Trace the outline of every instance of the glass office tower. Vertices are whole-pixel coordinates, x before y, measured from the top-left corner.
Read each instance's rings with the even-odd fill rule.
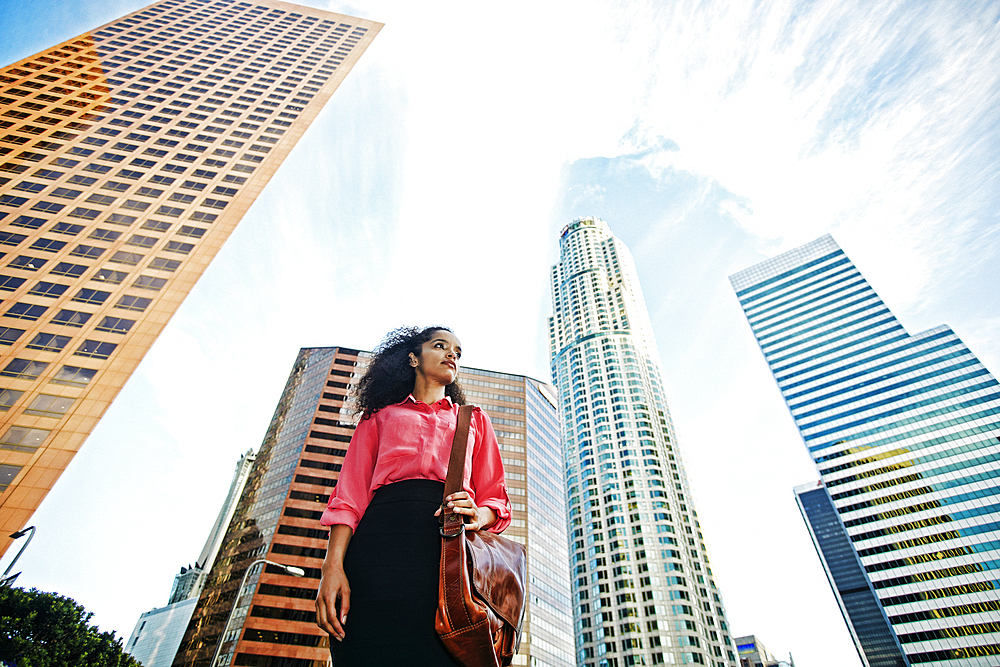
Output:
[[[380,29],[382,24],[271,0],[163,0],[0,70],[0,431],[0,554],[11,544],[8,535],[25,524],[252,203]]]
[[[551,273],[554,314],[549,321],[552,371],[559,390],[563,450],[569,508],[577,662],[582,667],[624,667],[634,665],[689,664],[734,667],[737,663],[724,609],[713,576],[664,394],[658,353],[631,254],[601,219],[580,218],[564,228],[560,237],[560,260]]]
[[[326,667],[329,659],[329,637],[315,625],[314,602],[330,533],[319,521],[346,454],[356,421],[348,399],[351,386],[362,375],[370,353],[341,347],[304,349],[299,352],[220,550],[173,664],[178,667],[207,665],[216,648],[230,612],[233,618],[222,644],[220,665],[250,665],[258,667]],[[491,417],[501,450],[513,512],[512,523],[503,534],[526,545],[528,558],[527,604],[521,646],[514,665],[570,667],[574,664],[564,500],[554,388],[524,376],[463,367],[459,379],[469,403],[481,406]],[[295,578],[272,566],[255,569],[243,591],[237,591],[249,564],[259,557],[305,569],[305,578]]]
[[[942,325],[913,336],[907,333],[840,247],[828,235],[733,275],[730,280],[789,409],[820,474],[834,512],[823,512],[823,497],[811,499],[806,517],[814,534],[822,523],[834,539],[838,529],[845,533],[909,664],[960,667],[996,665],[1000,651],[1000,419],[1000,384],[948,327]],[[817,543],[846,618],[866,660],[873,666],[892,653],[890,643],[879,635],[877,615],[865,604],[852,608],[839,589],[843,574],[827,562],[838,547],[832,539],[827,546]],[[861,583],[849,586],[864,597]]]

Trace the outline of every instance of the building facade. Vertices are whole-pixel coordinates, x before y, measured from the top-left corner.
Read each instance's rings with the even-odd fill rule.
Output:
[[[779,660],[772,655],[754,635],[749,635],[735,638],[741,667],[794,667],[794,663],[791,659],[787,661]]]
[[[377,33],[382,24],[270,0],[163,0],[0,70],[0,462],[0,554],[11,544],[7,534],[22,528],[252,203]]]
[[[740,272],[730,279],[766,360],[819,473],[828,502],[814,494],[804,514],[822,519],[828,546],[817,545],[855,640],[877,629],[879,615],[868,605],[849,605],[837,581],[853,559],[826,557],[837,552],[837,532],[845,534],[909,664],[948,667],[983,667],[997,664],[1000,648],[1000,514],[1000,384],[946,325],[913,336],[907,333],[835,241],[829,235]],[[891,648],[886,641],[870,637],[882,653],[869,655],[862,640],[858,650],[872,666]],[[864,585],[849,586],[864,598]]]
[[[142,614],[124,647],[124,651],[141,663],[142,667],[170,667],[198,600],[196,596],[180,601],[171,603],[161,608],[155,608]]]
[[[251,665],[260,667],[325,667],[329,659],[329,639],[315,624],[314,602],[330,533],[318,523],[337,478],[356,423],[348,398],[349,390],[367,364],[368,353],[340,347],[301,349],[291,372],[245,488],[173,665],[206,666],[213,655],[231,610],[233,620],[222,644],[220,665]],[[469,402],[481,406],[490,414],[501,448],[513,510],[513,520],[505,535],[526,544],[528,555],[528,603],[521,648],[514,664],[565,667],[574,665],[562,476],[553,388],[526,377],[463,367],[459,378]],[[271,566],[252,574],[240,595],[236,590],[250,562],[263,558],[305,569],[305,578],[294,578]]]
[[[180,572],[175,578],[168,604],[199,597],[206,577],[212,566],[220,548],[226,531],[229,525],[256,458],[252,450],[248,450],[239,460],[226,498],[214,523],[201,553],[193,566],[182,567]]]
[[[658,353],[631,253],[602,220],[584,217],[563,228],[560,239],[560,260],[551,273],[554,313],[549,322],[552,371],[559,391],[562,440],[567,489],[577,663],[582,667],[624,667],[634,665],[689,664],[734,667],[737,663],[722,601],[713,576],[664,393]]]
[[[255,454],[251,450],[242,455],[236,467],[227,496],[214,523],[201,553],[194,566],[182,567],[179,574],[175,576],[167,605],[142,614],[125,645],[125,651],[141,662],[144,667],[170,667],[200,595],[208,572],[211,568],[242,493],[255,459]]]

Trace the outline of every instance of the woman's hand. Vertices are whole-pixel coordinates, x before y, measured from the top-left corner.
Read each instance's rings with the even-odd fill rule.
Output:
[[[468,492],[464,490],[447,496],[444,500],[446,505],[456,513],[465,517],[465,528],[474,532],[488,529],[496,522],[497,516],[493,509],[488,507],[477,507]],[[440,508],[435,512],[435,516],[440,516],[441,512]]]
[[[344,640],[347,617],[350,606],[350,588],[343,566],[343,558],[353,531],[347,525],[336,525],[331,527],[329,548],[321,570],[322,576],[315,604],[318,626],[339,641]]]
[[[345,626],[350,605],[350,590],[347,578],[342,567],[328,569],[324,567],[316,602],[317,625],[340,642],[345,636]]]

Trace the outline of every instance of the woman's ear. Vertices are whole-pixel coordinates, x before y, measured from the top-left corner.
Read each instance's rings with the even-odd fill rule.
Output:
[[[409,365],[414,368],[418,366],[418,360],[416,356],[411,352],[410,354],[409,352]]]

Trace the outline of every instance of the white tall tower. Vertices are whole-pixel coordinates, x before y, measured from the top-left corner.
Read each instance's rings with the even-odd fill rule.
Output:
[[[691,664],[731,667],[737,662],[722,602],[713,577],[663,391],[658,353],[631,254],[600,219],[583,217],[564,228],[560,237],[560,262],[551,269],[554,314],[550,319],[550,350],[553,376],[558,384],[567,490],[577,661],[581,667],[624,667],[632,665]]]

